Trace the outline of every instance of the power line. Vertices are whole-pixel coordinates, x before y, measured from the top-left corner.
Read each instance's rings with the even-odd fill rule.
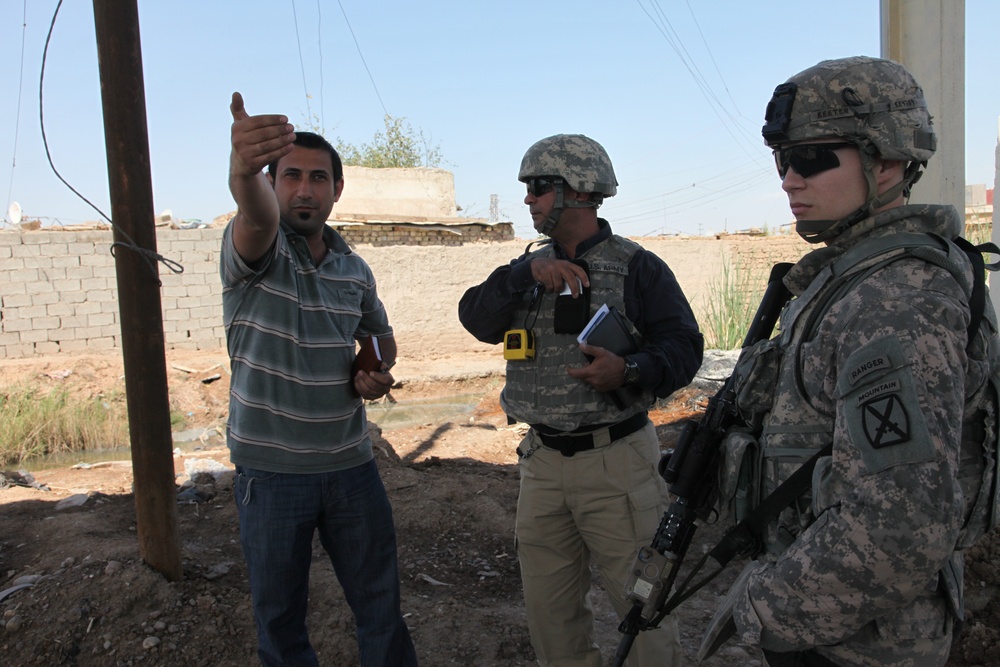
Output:
[[[24,0],[23,11],[22,34],[22,41],[19,74],[19,80],[16,113],[11,172],[7,199],[8,209],[11,205],[14,176],[16,165],[17,144],[19,131],[19,121],[23,83],[24,56],[26,37],[26,10],[27,0]],[[7,221],[7,214],[5,210],[4,215],[4,220]]]
[[[724,77],[715,59],[711,49],[699,24],[692,8],[689,0],[686,3],[686,4],[700,36],[705,49],[709,56],[726,93],[736,110],[738,115],[743,116],[739,112],[736,101],[732,96]]]
[[[654,9],[655,16],[642,4],[641,0],[637,0],[637,3],[674,51],[715,114],[723,122],[723,126],[743,152],[755,162],[759,160],[758,156],[748,150],[744,142],[749,142],[749,136],[736,117],[726,108],[702,75],[694,60],[690,55],[666,14],[660,6],[658,0],[652,0],[651,4]]]
[[[319,56],[320,100],[320,116],[319,118],[321,131],[325,134],[325,125],[324,121],[325,117],[324,77],[323,66],[322,29],[321,0],[317,0],[317,37]]]
[[[39,79],[39,119],[41,135],[46,157],[49,165],[55,175],[69,190],[93,209],[110,224],[125,240],[112,242],[111,251],[113,255],[116,247],[124,247],[134,251],[145,260],[151,271],[153,278],[161,285],[153,260],[159,261],[170,270],[175,273],[183,273],[183,267],[180,263],[169,259],[152,250],[140,247],[134,242],[124,229],[114,223],[110,217],[77,190],[60,174],[53,161],[49,147],[45,129],[43,93],[44,89],[45,71],[49,47],[56,22],[63,0],[58,0],[51,21],[44,45],[42,56]]]
[[[360,57],[375,91],[377,97],[383,109],[385,116],[390,116],[380,95],[376,84],[369,68],[362,53],[361,48],[355,35],[343,6],[342,2],[338,0],[338,4],[341,9],[350,32],[355,44]]]
[[[297,18],[297,14],[295,6],[295,0],[291,0],[292,11],[293,15],[293,20],[300,64],[304,93],[306,101],[307,115],[310,123],[312,122],[313,116],[311,109],[303,57],[302,52],[302,47],[299,32]]]

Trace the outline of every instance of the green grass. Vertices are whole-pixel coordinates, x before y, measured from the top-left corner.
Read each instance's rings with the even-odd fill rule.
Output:
[[[737,259],[733,264],[729,259],[724,259],[722,273],[720,277],[709,284],[709,291],[701,325],[707,349],[732,350],[740,347],[751,324],[765,289],[769,266],[758,269],[753,269]]]
[[[969,241],[975,245],[991,241],[992,233],[992,225],[967,225],[965,231],[965,236]]]
[[[123,395],[97,397],[86,399],[73,398],[64,388],[44,392],[26,385],[0,386],[0,465],[17,465],[28,459],[66,452],[129,446],[127,411]]]

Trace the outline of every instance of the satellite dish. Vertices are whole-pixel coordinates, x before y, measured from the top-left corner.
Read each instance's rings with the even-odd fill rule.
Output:
[[[15,201],[11,203],[8,209],[8,216],[11,221],[14,225],[20,224],[22,217],[22,211],[21,207],[19,203]]]

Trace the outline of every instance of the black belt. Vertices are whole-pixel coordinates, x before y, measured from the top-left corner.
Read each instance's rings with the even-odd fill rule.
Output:
[[[649,420],[646,412],[641,412],[620,422],[605,426],[586,426],[580,428],[588,430],[581,433],[555,431],[543,425],[531,425],[545,447],[557,450],[565,457],[570,457],[579,452],[595,449],[595,436],[606,430],[610,443],[623,438],[643,428]]]

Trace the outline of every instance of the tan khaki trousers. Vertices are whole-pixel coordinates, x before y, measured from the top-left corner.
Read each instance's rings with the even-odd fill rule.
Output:
[[[519,446],[522,452],[537,447],[531,456],[520,462],[521,481],[515,530],[530,636],[539,664],[548,667],[602,667],[601,653],[594,640],[593,616],[588,596],[591,587],[590,558],[594,559],[619,619],[623,618],[631,606],[624,597],[624,585],[638,546],[650,544],[663,512],[667,489],[656,468],[660,456],[654,427],[650,422],[642,429],[607,446],[565,457],[557,451],[543,447],[532,429]],[[675,618],[670,615],[657,630],[640,632],[625,663],[630,667],[680,667],[682,655]]]

